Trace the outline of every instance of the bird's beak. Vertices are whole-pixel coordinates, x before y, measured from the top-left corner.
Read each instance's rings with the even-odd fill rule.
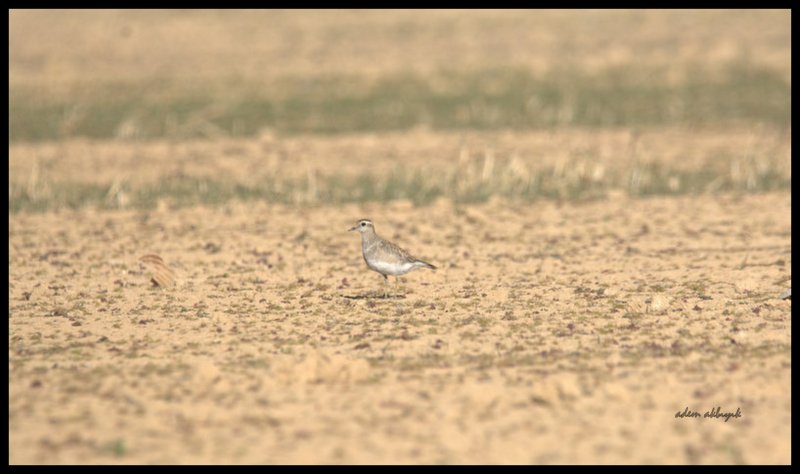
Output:
[[[353,231],[358,229],[358,226],[355,226],[351,228],[347,231]]]

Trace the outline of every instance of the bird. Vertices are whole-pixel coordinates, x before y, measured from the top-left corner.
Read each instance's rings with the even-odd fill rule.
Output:
[[[381,274],[384,278],[384,297],[388,297],[388,292],[386,286],[388,282],[388,275],[396,276],[396,285],[400,276],[419,268],[427,268],[435,271],[437,267],[429,263],[414,257],[405,250],[393,243],[378,236],[376,232],[372,221],[368,219],[361,219],[348,231],[358,231],[361,235],[363,257],[369,268]]]

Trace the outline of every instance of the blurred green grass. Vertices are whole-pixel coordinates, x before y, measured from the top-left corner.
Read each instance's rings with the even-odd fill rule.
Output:
[[[784,127],[791,126],[791,83],[775,71],[759,68],[740,61],[712,71],[701,66],[688,67],[680,80],[669,80],[669,71],[625,66],[591,74],[576,70],[561,70],[542,76],[514,68],[442,73],[424,76],[406,73],[383,77],[373,82],[356,74],[319,78],[287,77],[269,85],[258,85],[238,80],[187,83],[162,80],[147,82],[104,82],[74,86],[70,94],[50,95],[33,86],[15,85],[9,87],[9,136],[11,143],[53,141],[72,137],[146,139],[178,139],[224,136],[251,136],[266,128],[286,134],[368,132],[404,130],[420,126],[438,130],[525,130],[567,126],[605,127],[638,126],[756,124]]]
[[[304,179],[267,175],[250,185],[224,178],[218,179],[183,176],[163,178],[158,182],[134,186],[121,182],[106,185],[42,179],[26,182],[9,181],[9,212],[39,212],[90,207],[101,209],[153,209],[163,203],[171,207],[188,207],[198,205],[216,206],[227,202],[260,200],[291,205],[306,205],[378,202],[406,199],[416,204],[427,204],[438,198],[446,198],[458,203],[477,203],[486,201],[493,196],[528,202],[543,198],[570,201],[582,201],[605,198],[613,191],[621,191],[631,196],[766,192],[791,189],[791,177],[780,167],[780,160],[762,157],[745,160],[722,156],[719,161],[687,170],[677,170],[658,163],[625,164],[609,169],[597,163],[574,161],[558,167],[547,166],[532,170],[512,160],[497,160],[486,158],[438,172],[398,165],[388,173],[319,176],[314,172]]]

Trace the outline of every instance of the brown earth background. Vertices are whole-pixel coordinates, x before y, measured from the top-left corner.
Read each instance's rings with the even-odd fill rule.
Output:
[[[776,11],[11,11],[9,15],[9,463],[14,464],[113,463],[664,463],[791,463],[791,301],[777,298],[791,283],[791,13]],[[367,216],[380,234],[440,268],[409,273],[384,299],[382,277],[364,267],[358,236],[345,230]],[[139,257],[157,253],[178,275],[174,287],[156,287]],[[718,406],[739,418],[675,418],[686,407],[702,414]]]

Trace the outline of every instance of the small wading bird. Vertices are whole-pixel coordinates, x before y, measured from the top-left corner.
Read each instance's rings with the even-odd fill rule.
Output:
[[[408,252],[393,243],[382,238],[376,234],[372,221],[364,218],[348,231],[357,231],[361,234],[363,258],[369,268],[381,274],[384,278],[384,297],[388,297],[388,290],[385,286],[388,282],[388,275],[396,276],[396,284],[400,276],[418,268],[428,268],[432,270],[437,270],[435,266],[411,256]]]

